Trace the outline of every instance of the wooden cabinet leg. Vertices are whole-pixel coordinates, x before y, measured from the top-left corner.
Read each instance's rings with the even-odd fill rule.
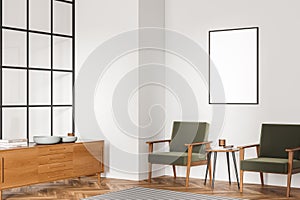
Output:
[[[98,185],[101,186],[101,173],[97,173],[98,181]]]
[[[0,190],[0,200],[2,200],[2,190]]]

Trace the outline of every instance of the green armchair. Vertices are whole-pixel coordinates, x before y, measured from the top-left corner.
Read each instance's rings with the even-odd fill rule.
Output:
[[[187,166],[186,177],[186,187],[188,187],[189,181],[190,167],[200,165],[207,165],[207,155],[205,149],[210,147],[211,142],[207,142],[209,124],[202,122],[174,122],[173,127],[171,140],[162,140],[145,142],[149,145],[149,157],[148,155],[149,168],[148,181],[151,182],[152,170],[152,164],[172,165],[173,167],[174,178],[176,178],[176,165],[183,166]],[[153,152],[153,144],[163,142],[168,142],[170,147],[170,151],[166,152]],[[210,182],[211,180],[211,168],[209,164]]]
[[[300,142],[300,125],[268,124],[262,124],[260,143],[261,144],[257,144],[239,147],[240,149],[240,181],[241,185],[240,190],[242,193],[243,189],[243,175],[244,171],[251,171],[260,172],[261,185],[264,185],[263,173],[272,173],[287,174],[287,189],[286,196],[289,197],[290,195],[290,191],[292,174],[299,173],[300,171],[300,162],[299,158]],[[245,149],[252,147],[256,147],[257,154],[257,158],[244,159]]]

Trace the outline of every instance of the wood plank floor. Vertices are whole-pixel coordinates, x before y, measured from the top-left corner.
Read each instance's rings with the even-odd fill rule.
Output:
[[[243,195],[239,192],[235,183],[230,186],[227,182],[217,181],[215,183],[215,189],[212,191],[208,183],[207,187],[203,185],[203,180],[190,178],[190,187],[185,189],[185,178],[178,178],[174,180],[173,177],[165,176],[157,178],[154,178],[151,184],[145,181],[132,181],[116,179],[102,179],[101,186],[98,185],[96,176],[94,177],[84,177],[80,179],[73,179],[29,186],[7,190],[3,190],[3,199],[12,200],[47,200],[51,199],[70,200],[74,200],[118,190],[125,189],[137,186],[171,190],[176,191],[197,193],[201,194],[214,195],[247,199],[263,200],[272,199],[300,199],[300,189],[293,188],[291,192],[291,198],[285,198],[285,193],[286,189],[284,187],[266,186],[262,187],[259,185],[249,184],[245,184]]]

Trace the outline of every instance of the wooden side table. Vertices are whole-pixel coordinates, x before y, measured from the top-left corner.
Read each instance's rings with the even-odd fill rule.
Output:
[[[208,149],[207,151],[208,155],[207,160],[208,160],[207,165],[205,177],[204,185],[206,185],[208,170],[209,164],[211,161],[211,154],[214,153],[213,173],[212,186],[212,190],[214,187],[215,173],[216,167],[217,153],[221,152],[225,152],[226,153],[227,161],[228,172],[229,180],[229,184],[231,184],[230,170],[229,153],[232,153],[232,158],[234,163],[236,178],[238,186],[238,190],[240,187],[238,174],[236,161],[235,152],[239,151],[239,149],[237,148],[228,148],[230,149],[222,148],[217,148],[215,149]]]

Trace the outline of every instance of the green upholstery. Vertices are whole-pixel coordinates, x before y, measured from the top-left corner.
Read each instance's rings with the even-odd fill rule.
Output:
[[[186,152],[159,152],[155,153],[149,154],[149,162],[155,164],[176,165],[184,165],[184,167],[187,163],[187,159],[188,155]],[[206,160],[206,154],[192,153],[192,162],[194,162],[202,160]]]
[[[149,162],[155,164],[179,165],[187,165],[187,148],[185,144],[207,141],[208,135],[208,130],[209,124],[204,122],[174,122],[173,127],[171,140],[170,145],[170,152],[156,152],[149,154],[148,159]],[[206,159],[205,150],[205,145],[201,145],[197,146],[193,147],[192,161],[198,161]]]
[[[300,125],[293,125],[271,124],[264,124],[262,125],[261,136],[260,144],[261,146],[260,153],[259,157],[269,157],[284,158],[288,158],[288,155],[285,149],[290,148],[295,148],[300,146]],[[299,158],[299,152],[295,152],[294,158]]]
[[[170,146],[170,152],[187,152],[187,148],[184,144],[189,144],[191,143],[207,141],[208,134],[208,130],[209,126],[208,123],[202,122],[174,122],[173,126],[172,135]],[[196,146],[192,149],[194,153],[199,153],[201,148],[201,146]]]
[[[242,160],[240,164],[240,169],[247,171],[254,171],[272,173],[288,173],[288,154],[284,149],[291,148],[295,148],[300,146],[300,125],[295,125],[273,124],[263,124],[261,129],[260,150],[260,154],[257,158]],[[293,165],[293,169],[300,168],[299,152],[295,152],[294,157]]]
[[[253,171],[271,173],[278,173],[287,174],[288,172],[288,159],[282,158],[276,158],[262,157],[258,157],[260,158],[255,158],[244,160],[241,161],[240,166],[242,170],[249,171]],[[294,160],[293,163],[293,169],[300,168],[300,160]]]

